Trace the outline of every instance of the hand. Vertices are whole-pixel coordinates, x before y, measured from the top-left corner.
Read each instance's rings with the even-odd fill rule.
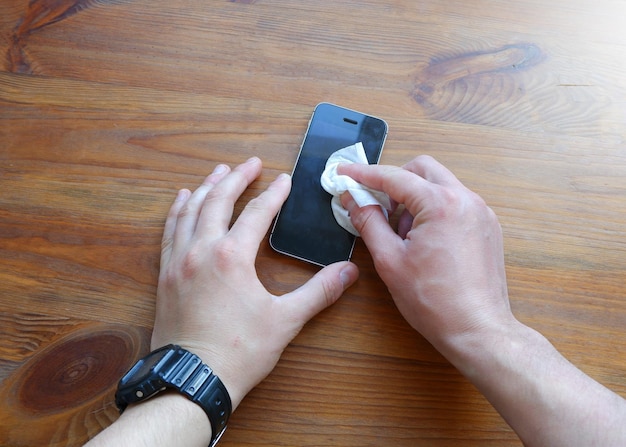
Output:
[[[525,445],[573,446],[604,445],[626,445],[626,401],[581,372],[558,353],[545,337],[515,319],[510,310],[505,275],[501,229],[494,213],[479,196],[469,190],[449,171],[430,157],[420,156],[401,168],[387,166],[343,165],[337,170],[368,186],[385,192],[405,209],[398,221],[398,234],[392,230],[378,207],[358,208],[349,195],[342,196],[342,202],[371,253],[378,273],[388,287],[400,311],[412,326],[420,332],[480,390],[518,434]]]
[[[323,269],[299,289],[280,297],[270,295],[256,276],[255,259],[261,242],[290,189],[290,177],[283,173],[261,194],[249,202],[229,230],[235,202],[243,192],[261,173],[261,162],[257,157],[233,169],[220,164],[193,194],[186,190],[181,190],[171,208],[164,228],[155,325],[152,338],[152,349],[174,342],[198,355],[211,367],[224,383],[230,394],[234,409],[251,389],[269,374],[276,364],[283,350],[310,318],[336,301],[346,288],[356,280],[358,271],[355,265],[347,262],[336,263]]]
[[[350,213],[352,222],[360,233],[372,256],[377,271],[387,286],[398,308],[407,321],[446,355],[448,345],[469,332],[485,329],[512,320],[508,299],[504,265],[501,229],[494,213],[479,196],[469,190],[447,169],[430,157],[420,156],[402,167],[367,165],[341,165],[339,171],[372,188],[384,191],[396,202],[406,206],[398,221],[398,233],[394,232],[378,207],[358,208],[349,195],[345,193],[341,201]]]

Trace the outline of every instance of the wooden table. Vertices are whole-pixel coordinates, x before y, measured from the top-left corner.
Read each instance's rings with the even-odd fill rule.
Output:
[[[511,302],[517,317],[545,334],[577,367],[626,397],[626,62],[625,3],[615,0],[369,1],[3,0],[0,11],[0,446],[80,445],[118,417],[111,398],[118,378],[148,347],[153,315],[162,227],[167,210],[178,188],[194,188],[218,162],[236,164],[255,154],[264,159],[264,174],[241,199],[237,212],[279,173],[291,171],[312,108],[324,100],[386,118],[391,129],[381,163],[401,165],[421,152],[435,155],[494,208],[503,225]],[[290,345],[274,372],[245,399],[220,445],[315,446],[520,446],[520,441],[478,391],[401,318],[373,267],[365,247],[359,242],[353,259],[363,271],[360,280],[336,305],[316,317]],[[282,295],[307,280],[317,269],[274,253],[264,240],[258,260],[258,275],[271,291]]]

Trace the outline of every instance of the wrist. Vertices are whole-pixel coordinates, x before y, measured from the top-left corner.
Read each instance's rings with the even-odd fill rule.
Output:
[[[102,447],[120,444],[120,440],[124,440],[123,445],[180,445],[206,447],[209,443],[212,435],[210,423],[206,414],[198,405],[181,395],[174,392],[163,392],[144,402],[130,405],[122,414],[116,422],[100,433],[87,444],[90,447]]]
[[[438,348],[451,363],[465,376],[475,384],[488,379],[495,371],[493,366],[501,362],[509,363],[509,359],[514,358],[528,346],[535,346],[537,337],[543,338],[540,334],[520,322],[512,316],[506,319],[449,337],[442,342],[442,346]]]
[[[180,432],[190,430],[194,440],[190,445],[208,445],[212,434],[211,425],[208,416],[201,407],[184,396],[174,391],[165,391],[143,402],[131,405],[125,410],[119,418],[139,419],[152,421],[160,427],[163,432],[167,433],[171,432],[172,436],[180,436]]]

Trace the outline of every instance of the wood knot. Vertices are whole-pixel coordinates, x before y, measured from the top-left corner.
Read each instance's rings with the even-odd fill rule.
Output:
[[[411,94],[414,100],[423,107],[427,114],[433,118],[444,121],[465,122],[480,124],[492,124],[502,119],[503,109],[512,107],[525,93],[524,79],[519,75],[526,70],[538,64],[546,58],[537,45],[528,43],[508,45],[491,50],[465,53],[450,57],[434,59],[415,76],[415,85]]]
[[[144,338],[140,333],[121,326],[107,326],[94,329],[90,328],[77,331],[59,340],[33,357],[16,373],[17,379],[14,385],[12,395],[17,397],[17,404],[25,412],[37,415],[55,413],[79,406],[101,396],[112,388],[140,353],[146,349]]]
[[[42,29],[71,17],[80,12],[97,5],[121,3],[128,0],[29,0],[25,14],[17,22],[9,39],[10,43],[6,56],[8,64],[8,71],[16,73],[33,74],[33,62],[29,58],[25,43],[28,36]]]

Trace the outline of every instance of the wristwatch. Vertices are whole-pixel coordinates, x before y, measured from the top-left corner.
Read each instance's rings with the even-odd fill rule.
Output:
[[[225,430],[232,410],[232,406],[229,394],[221,380],[213,373],[212,369],[202,362],[200,358],[179,346],[170,344],[154,351],[138,361],[122,378],[119,382],[115,400],[121,414],[129,404],[141,402],[166,389],[176,390],[197,404],[201,406],[208,416],[212,430],[212,437],[209,447],[213,447],[218,442]]]

